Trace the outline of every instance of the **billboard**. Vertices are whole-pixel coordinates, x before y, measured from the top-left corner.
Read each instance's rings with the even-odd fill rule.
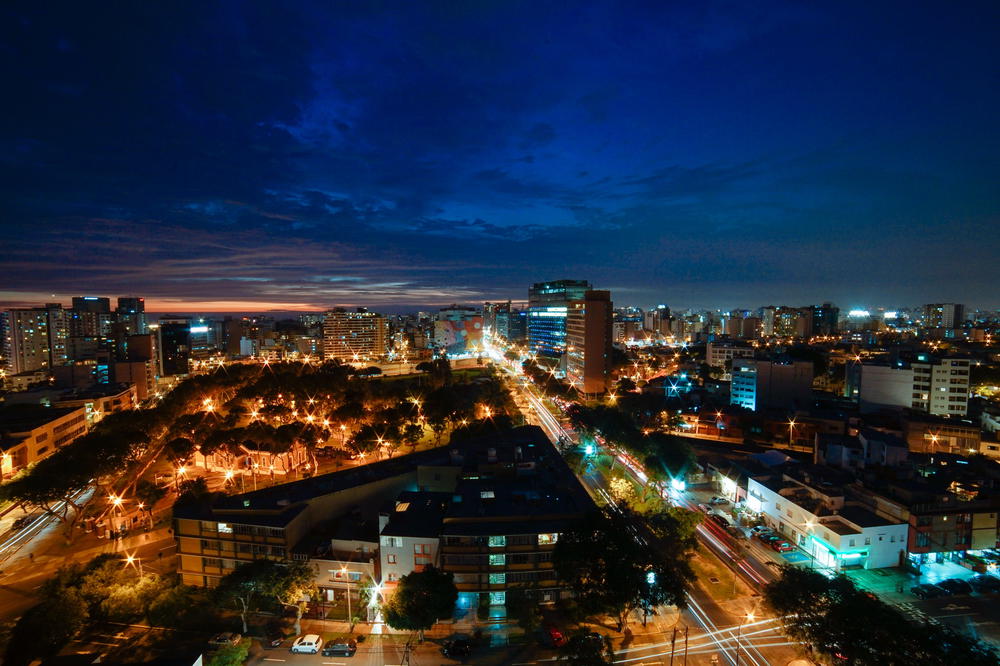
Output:
[[[434,344],[437,349],[445,351],[450,355],[472,353],[474,347],[477,351],[482,351],[483,318],[479,315],[458,321],[448,320],[434,322]]]

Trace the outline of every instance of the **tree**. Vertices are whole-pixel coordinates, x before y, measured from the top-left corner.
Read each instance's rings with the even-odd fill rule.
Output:
[[[262,590],[262,583],[274,562],[267,560],[254,560],[238,566],[231,572],[220,579],[219,583],[214,592],[217,602],[226,605],[232,605],[240,615],[244,635],[248,632],[247,615],[256,610],[264,599],[265,594]]]
[[[560,536],[553,555],[553,562],[559,578],[571,586],[582,609],[591,614],[607,614],[615,616],[619,631],[624,629],[632,612],[640,609],[646,615],[656,607],[667,604],[686,608],[686,589],[695,577],[686,561],[677,562],[665,555],[666,550],[659,547],[654,548],[636,536],[636,517],[626,510],[622,512],[603,510],[589,515],[582,523]]]
[[[817,572],[786,565],[782,570],[781,578],[765,587],[764,600],[782,619],[788,636],[810,644],[821,655],[848,665],[877,664],[897,665],[916,664],[948,666],[954,664],[973,664],[977,666],[997,663],[998,654],[992,647],[946,628],[926,623],[913,623],[897,609],[859,590],[850,579],[840,575],[831,579]]]
[[[15,666],[25,666],[35,659],[53,656],[84,627],[88,619],[87,604],[78,591],[73,588],[61,587],[42,602],[25,613],[13,627],[3,663]]]
[[[153,513],[156,503],[166,495],[166,490],[147,480],[143,479],[138,482],[136,486],[135,493],[136,499],[138,499],[147,513],[150,525],[152,527],[153,519]]]
[[[297,613],[295,625],[296,634],[301,633],[301,617],[305,601],[315,594],[314,571],[305,563],[300,561],[284,562],[269,560],[254,560],[240,565],[221,579],[215,591],[217,600],[224,604],[232,604],[240,614],[244,633],[247,632],[247,616],[265,606],[294,607]]]
[[[588,632],[582,629],[573,634],[563,649],[566,661],[571,666],[609,666],[613,663],[614,655],[607,638],[594,632]]]
[[[392,628],[419,632],[420,640],[423,640],[423,632],[431,627],[438,621],[452,616],[459,593],[453,581],[453,575],[430,566],[422,571],[412,573],[402,577],[395,591],[383,608],[386,622]]]
[[[250,645],[250,640],[245,638],[234,645],[225,645],[216,650],[210,657],[208,661],[208,666],[242,666],[248,658]]]
[[[513,618],[522,629],[529,634],[535,632],[541,625],[542,617],[537,600],[528,589],[521,587],[508,588],[506,595],[506,606],[508,617]]]
[[[265,568],[265,574],[262,581],[261,590],[272,598],[280,605],[284,607],[293,607],[296,611],[296,617],[294,629],[296,635],[301,634],[301,620],[305,605],[308,601],[317,594],[313,570],[307,563],[298,560],[290,562],[273,563],[269,570]]]

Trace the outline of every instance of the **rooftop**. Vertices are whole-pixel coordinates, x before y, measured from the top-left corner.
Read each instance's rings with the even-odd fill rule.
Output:
[[[60,408],[26,404],[19,404],[0,407],[0,435],[23,433],[33,430],[55,420],[79,410],[79,408]]]

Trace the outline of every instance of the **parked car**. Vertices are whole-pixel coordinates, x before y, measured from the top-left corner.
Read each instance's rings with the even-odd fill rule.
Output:
[[[549,643],[554,647],[558,648],[563,646],[567,643],[567,639],[564,633],[554,626],[550,625],[545,627],[545,635]]]
[[[322,656],[339,656],[350,657],[354,655],[357,650],[357,643],[354,638],[347,636],[342,636],[329,641],[322,647]]]
[[[913,595],[920,599],[930,599],[948,595],[948,592],[942,588],[932,584],[921,584],[914,587],[910,590]]]
[[[744,540],[748,538],[747,533],[745,528],[738,526],[728,526],[727,529],[727,533],[740,540]]]
[[[726,517],[716,513],[713,513],[708,516],[712,521],[716,523],[721,527],[725,529],[732,527],[731,521],[727,520]]]
[[[697,505],[700,510],[705,513],[710,513],[713,507],[708,504],[702,503],[701,503]]]
[[[242,637],[241,633],[231,632],[222,632],[212,637],[208,642],[209,646],[215,648],[236,645],[241,641]]]
[[[470,656],[472,651],[472,641],[466,638],[460,638],[458,639],[445,641],[442,648],[443,654],[447,657],[454,659],[464,660]]]
[[[789,542],[781,540],[776,540],[769,542],[769,546],[774,550],[781,553],[794,551],[795,547],[790,544]]]
[[[1000,591],[1000,579],[987,574],[978,574],[968,581],[975,591],[982,593],[991,593]]]
[[[713,505],[720,504],[726,504],[729,502],[726,498],[719,496],[713,496],[708,502]]]
[[[972,586],[967,582],[962,579],[947,579],[938,583],[938,586],[946,590],[951,594],[956,595],[965,595],[973,593]]]
[[[763,533],[768,533],[773,530],[765,525],[757,525],[749,529],[756,535]]]
[[[323,642],[320,636],[315,634],[308,634],[297,638],[293,643],[290,649],[291,653],[302,653],[315,654],[319,653],[321,647]]]
[[[759,540],[766,545],[770,545],[773,541],[783,541],[784,539],[776,534],[770,533],[765,533],[757,536]]]

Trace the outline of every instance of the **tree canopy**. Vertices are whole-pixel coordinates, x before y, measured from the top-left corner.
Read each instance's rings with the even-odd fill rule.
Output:
[[[453,575],[432,567],[428,567],[422,571],[411,573],[402,577],[397,587],[383,608],[385,619],[389,626],[395,629],[408,630],[422,632],[430,628],[437,622],[452,616],[458,596],[457,589],[453,581]]]
[[[661,532],[657,536],[663,544],[678,543],[671,549],[652,544],[637,532],[635,517],[629,513],[605,509],[591,514],[578,527],[561,534],[552,559],[558,576],[571,587],[582,610],[591,614],[608,614],[616,617],[619,631],[627,625],[629,616],[637,610],[647,614],[657,607],[667,604],[686,608],[686,590],[696,577],[687,562],[687,550],[693,543],[693,537],[683,533],[684,523],[668,516],[659,521]]]
[[[850,579],[842,575],[831,578],[817,572],[788,565],[783,568],[781,578],[765,587],[764,598],[774,611],[781,616],[788,635],[811,645],[814,650],[825,657],[846,665],[883,664],[890,666],[920,664],[928,666],[978,666],[995,665],[1000,655],[986,644],[946,627],[910,620],[897,609],[859,590]]]

